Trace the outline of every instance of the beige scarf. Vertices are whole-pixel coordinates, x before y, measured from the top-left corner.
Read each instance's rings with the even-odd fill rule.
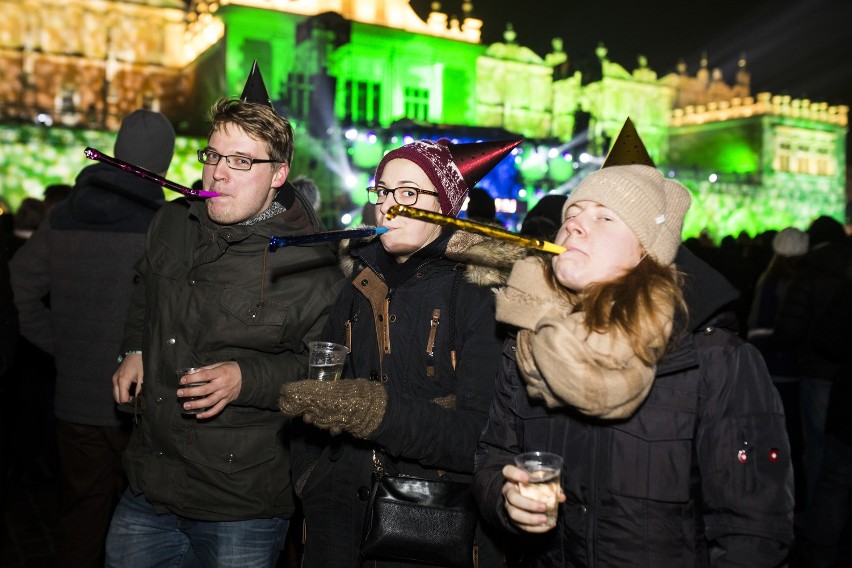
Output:
[[[520,328],[517,341],[517,362],[530,396],[541,399],[551,408],[570,406],[587,415],[605,419],[621,419],[629,417],[645,399],[653,383],[655,367],[642,364],[621,331],[611,330],[605,333],[589,332],[583,322],[583,313],[574,311],[573,305],[549,286],[542,264],[536,258],[527,258],[515,263],[506,287],[497,292],[497,320]],[[667,310],[664,329],[643,330],[643,343],[663,349],[671,332],[673,307],[660,304],[660,310]]]

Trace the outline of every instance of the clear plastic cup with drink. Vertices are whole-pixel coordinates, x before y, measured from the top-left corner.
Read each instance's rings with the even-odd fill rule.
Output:
[[[176,372],[178,379],[178,388],[183,389],[206,385],[208,381],[192,382],[180,384],[180,380],[184,375],[193,374],[202,369],[194,367],[177,368]],[[178,397],[178,400],[182,414],[191,415],[199,414],[209,409],[207,408],[200,408],[184,409],[184,403],[204,398],[208,395],[201,395],[199,396],[192,396]]]
[[[346,346],[330,342],[313,341],[309,345],[309,372],[308,379],[323,381],[337,381],[341,377],[346,356],[348,353]]]
[[[561,472],[563,461],[562,457],[556,454],[538,451],[521,453],[515,457],[515,465],[528,473],[529,483],[520,483],[520,493],[525,497],[539,501],[546,505],[547,526],[555,526],[557,521],[558,508],[561,480]]]

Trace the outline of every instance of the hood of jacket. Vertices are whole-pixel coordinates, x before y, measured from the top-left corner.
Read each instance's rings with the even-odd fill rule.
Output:
[[[443,257],[449,260],[465,264],[465,279],[473,285],[494,287],[504,285],[515,262],[526,256],[528,250],[510,243],[463,231],[457,230],[450,234]],[[369,238],[356,241],[347,240],[341,241],[340,258],[340,268],[347,277],[351,277],[358,260],[364,258],[359,254],[352,254],[363,247],[378,240],[380,236],[374,236]]]
[[[731,311],[731,305],[739,296],[737,289],[719,272],[694,254],[685,246],[681,245],[678,249],[675,264],[678,269],[685,277],[684,296],[689,312],[688,330],[693,331],[707,325],[712,321],[719,327],[732,328],[736,326],[736,320]]]
[[[145,232],[154,214],[165,201],[163,189],[157,184],[106,164],[95,164],[85,168],[78,174],[74,186],[67,199],[56,205],[50,216],[51,227],[60,230],[84,230],[122,232]]]

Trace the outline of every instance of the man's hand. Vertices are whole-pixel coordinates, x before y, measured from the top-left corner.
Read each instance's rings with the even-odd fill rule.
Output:
[[[133,353],[125,356],[114,374],[112,378],[114,399],[118,404],[129,402],[132,396],[137,396],[141,390],[143,382],[143,364],[142,355],[138,353]],[[135,387],[131,393],[131,388],[135,382]]]
[[[546,507],[544,502],[524,497],[520,492],[520,483],[525,483],[529,481],[529,476],[527,472],[513,465],[505,465],[502,471],[506,481],[501,489],[504,499],[504,505],[510,520],[521,530],[531,533],[546,533],[555,527],[547,524]],[[560,487],[559,498],[559,503],[564,503],[567,498]]]
[[[237,398],[240,392],[242,383],[241,369],[237,363],[233,361],[218,363],[199,368],[199,370],[189,375],[184,375],[180,380],[181,384],[185,383],[206,382],[202,385],[186,388],[178,388],[177,397],[205,397],[199,399],[183,403],[183,408],[187,410],[199,408],[208,408],[204,412],[194,415],[198,419],[210,418],[222,412],[226,406]]]

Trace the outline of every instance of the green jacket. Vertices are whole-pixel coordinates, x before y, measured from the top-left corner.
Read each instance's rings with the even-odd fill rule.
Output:
[[[330,245],[284,247],[271,254],[267,247],[270,236],[313,233],[321,228],[312,209],[293,194],[289,185],[279,194],[289,201],[286,212],[249,226],[221,226],[209,221],[204,202],[179,200],[163,207],[154,218],[146,238],[146,253],[136,266],[139,276],[128,315],[122,351],[143,350],[145,409],[124,457],[131,489],[144,495],[158,509],[200,520],[220,521],[289,516],[294,508],[289,469],[289,451],[286,443],[288,422],[277,406],[281,384],[306,377],[308,342],[318,338],[343,279]],[[206,421],[182,416],[176,397],[176,368],[234,360],[239,364],[242,376],[241,394],[222,413]]]

